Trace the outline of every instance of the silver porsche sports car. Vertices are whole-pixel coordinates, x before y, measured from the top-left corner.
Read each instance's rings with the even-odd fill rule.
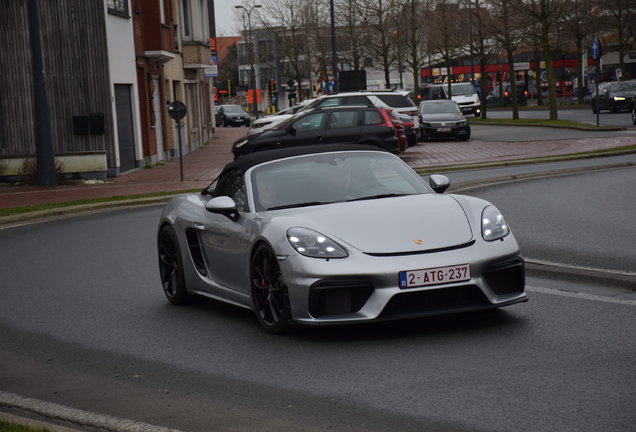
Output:
[[[498,307],[526,301],[524,261],[516,241],[500,212],[491,203],[472,197],[442,193],[451,185],[446,176],[430,175],[428,184],[398,157],[374,147],[359,145],[321,145],[258,152],[241,157],[226,166],[217,180],[200,193],[173,197],[165,207],[158,227],[158,250],[161,281],[168,300],[174,304],[186,303],[192,295],[205,296],[254,310],[261,325],[270,333],[282,333],[291,325],[326,325],[406,318]]]

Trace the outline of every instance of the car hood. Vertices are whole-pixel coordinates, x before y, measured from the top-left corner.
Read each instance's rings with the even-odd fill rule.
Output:
[[[273,125],[282,122],[282,121],[294,116],[294,114],[280,114],[282,115],[277,115],[265,117],[258,119],[253,122],[253,124],[257,125],[262,123],[271,124]]]
[[[634,91],[617,91],[611,93],[610,97],[624,97],[627,99],[631,99],[634,94]]]
[[[422,120],[429,122],[441,122],[445,121],[449,122],[458,121],[464,120],[464,116],[459,113],[454,114],[452,113],[433,113],[431,114],[422,114]]]
[[[295,221],[290,221],[294,226],[303,226],[314,229],[341,242],[367,253],[380,254],[395,254],[426,251],[457,246],[470,242],[473,238],[472,230],[464,210],[455,199],[448,195],[432,194],[417,195],[369,200],[287,210],[293,213]]]

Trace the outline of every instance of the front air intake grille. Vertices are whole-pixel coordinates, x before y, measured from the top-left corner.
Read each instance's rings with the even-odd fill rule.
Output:
[[[314,317],[321,317],[335,315],[348,314],[358,312],[365,304],[373,292],[375,288],[369,281],[363,280],[332,280],[328,281],[320,281],[316,283],[310,288],[309,301],[309,312]]]
[[[484,275],[486,281],[491,289],[496,295],[519,294],[524,293],[525,283],[525,265],[523,261],[519,259],[514,260],[492,266],[488,268]]]
[[[383,311],[380,317],[382,319],[389,319],[402,318],[458,312],[489,307],[491,304],[479,288],[474,285],[462,286],[443,288],[421,291],[409,292],[405,292],[395,295],[389,302]]]

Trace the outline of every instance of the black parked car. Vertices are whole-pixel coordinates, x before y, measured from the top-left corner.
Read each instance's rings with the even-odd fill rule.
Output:
[[[462,140],[466,140],[470,139],[471,133],[470,127],[459,106],[455,101],[449,100],[431,100],[421,102],[419,107],[420,127],[420,135],[422,142],[429,138],[456,138]]]
[[[220,105],[215,111],[215,117],[216,127],[221,125],[226,126],[250,126],[250,116],[245,112],[241,106],[237,105]]]
[[[614,113],[623,110],[632,111],[632,98],[636,91],[636,80],[625,81],[605,82],[599,84],[596,93],[592,99],[592,110],[595,114],[599,110],[609,110]]]
[[[356,106],[339,106],[337,107],[324,107],[303,112],[276,125],[271,129],[239,139],[233,144],[232,151],[235,158],[252,152],[278,148],[322,144],[362,144],[373,145],[395,154],[399,153],[399,145],[392,122],[385,111],[376,107]]]

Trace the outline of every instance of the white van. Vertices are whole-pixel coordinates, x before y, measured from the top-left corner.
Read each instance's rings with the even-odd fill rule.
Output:
[[[460,82],[458,83],[451,83],[452,100],[457,102],[464,114],[472,114],[479,118],[481,111],[480,98],[473,84],[469,82]],[[448,94],[448,84],[431,84],[420,87],[420,100],[445,99],[449,99]]]

